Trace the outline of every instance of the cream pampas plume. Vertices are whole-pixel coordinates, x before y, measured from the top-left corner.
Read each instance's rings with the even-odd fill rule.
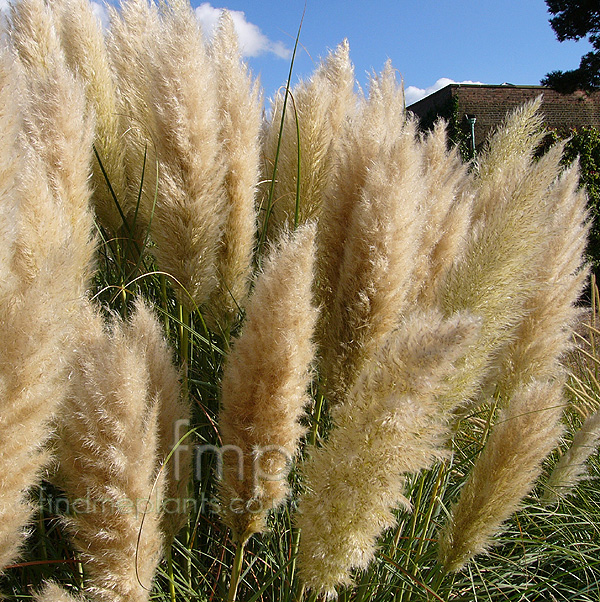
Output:
[[[563,409],[563,379],[554,382],[532,381],[517,388],[505,408],[500,414],[489,438],[462,490],[459,501],[453,509],[449,522],[440,537],[440,559],[445,569],[451,571],[459,570],[473,557],[489,548],[502,523],[516,511],[520,502],[531,490],[541,471],[541,463],[555,446],[562,430],[559,424]]]
[[[369,98],[360,97],[354,99],[354,107],[349,119],[341,124],[335,159],[336,167],[333,173],[331,185],[324,192],[317,236],[318,280],[318,294],[324,310],[321,322],[325,331],[338,286],[352,212],[359,198],[369,167],[376,156],[386,151],[395,140],[397,133],[403,131],[405,123],[403,88],[398,86],[393,68],[389,61],[380,77],[373,76],[370,81]]]
[[[151,97],[151,82],[148,70],[148,46],[158,39],[161,23],[156,5],[145,0],[128,0],[120,3],[120,11],[109,5],[110,25],[106,34],[106,42],[111,66],[114,74],[118,96],[118,108],[126,155],[124,163],[125,177],[128,186],[124,211],[129,214],[136,209],[138,196],[142,205],[148,207],[146,213],[150,214],[155,201],[158,166],[149,105]],[[137,220],[142,222],[142,216],[137,212]]]
[[[577,165],[573,165],[560,176],[547,192],[547,203],[552,210],[539,236],[543,254],[543,260],[532,277],[535,288],[525,303],[525,317],[519,325],[512,340],[501,356],[502,372],[499,385],[502,391],[510,391],[515,381],[531,378],[551,378],[561,370],[560,361],[572,347],[572,328],[583,313],[576,303],[582,292],[589,273],[583,264],[589,225],[586,194],[578,189],[579,173]],[[562,152],[562,145],[556,149]]]
[[[444,457],[448,425],[445,412],[438,399],[447,386],[446,381],[455,361],[462,356],[477,334],[480,321],[467,315],[457,315],[447,320],[438,312],[416,313],[409,317],[389,338],[387,342],[364,367],[345,404],[336,407],[333,414],[334,428],[324,448],[310,450],[310,458],[304,468],[307,490],[300,499],[297,523],[301,530],[298,564],[301,578],[310,589],[329,598],[335,597],[335,587],[351,584],[351,569],[365,569],[374,556],[377,538],[396,522],[392,511],[399,506],[410,507],[409,503],[402,494],[405,476],[430,467],[435,460]]]
[[[107,179],[124,211],[128,211],[126,194],[125,151],[126,146],[122,137],[120,119],[121,107],[119,106],[116,86],[100,20],[93,12],[92,3],[88,0],[56,0],[50,5],[56,16],[61,42],[69,68],[80,76],[83,82],[87,101],[96,116],[96,126],[94,144],[100,161],[94,160],[93,182],[94,186],[93,200],[98,220],[107,228],[116,233],[122,224],[122,218],[115,204]],[[102,168],[106,171],[106,178],[102,171]]]
[[[86,567],[88,592],[97,600],[108,602],[132,602],[148,600],[155,570],[161,556],[160,510],[162,505],[164,482],[158,466],[159,433],[158,420],[162,401],[151,381],[147,356],[147,339],[136,329],[136,322],[146,318],[137,316],[127,325],[115,318],[107,332],[102,317],[89,306],[82,318],[78,336],[71,391],[62,411],[56,447],[59,462],[58,481],[73,505],[74,514],[64,519]],[[139,306],[137,312],[146,310]]]
[[[17,190],[18,182],[17,177],[23,161],[19,155],[22,150],[15,143],[19,136],[22,125],[22,108],[18,100],[22,91],[19,70],[10,56],[10,51],[3,46],[0,50],[0,127],[3,134],[0,138],[0,197],[1,201],[0,226],[0,306],[6,306],[16,283],[11,264],[18,232],[18,222],[19,194]]]
[[[210,48],[218,82],[219,122],[219,140],[223,147],[226,168],[225,187],[227,202],[227,217],[224,225],[223,236],[217,260],[218,286],[210,300],[211,318],[226,331],[245,302],[249,289],[257,222],[255,198],[259,175],[261,106],[258,82],[252,80],[241,58],[233,22],[229,13],[224,12]]]
[[[221,516],[241,544],[253,533],[264,529],[268,511],[282,503],[289,493],[287,478],[290,463],[297,453],[300,438],[304,431],[299,421],[309,400],[307,392],[310,381],[310,367],[314,352],[311,340],[317,312],[311,301],[314,252],[314,225],[304,225],[292,235],[286,236],[265,261],[248,304],[246,320],[241,336],[235,342],[224,367],[222,390],[222,408],[219,418],[219,429],[222,437],[224,466],[221,484]]]
[[[323,196],[328,188],[334,170],[337,147],[345,121],[355,108],[354,81],[354,71],[349,56],[349,42],[344,41],[321,62],[310,79],[295,86],[287,100],[283,125],[283,129],[280,133],[285,92],[279,92],[275,97],[269,122],[265,127],[263,148],[265,176],[268,180],[263,188],[265,194],[270,191],[277,152],[279,148],[273,191],[272,213],[266,226],[272,233],[283,227],[292,228],[296,223],[302,223],[319,215]],[[267,200],[263,198],[263,209]]]
[[[161,526],[166,543],[170,543],[187,521],[189,510],[186,505],[188,501],[188,488],[191,476],[192,448],[193,439],[189,436],[179,444],[179,440],[187,434],[190,424],[190,408],[188,400],[182,398],[178,371],[173,364],[172,352],[162,333],[161,327],[154,313],[143,302],[138,301],[135,306],[135,311],[130,319],[131,331],[135,333],[136,343],[148,366],[149,382],[149,396],[159,398],[158,429],[159,442],[157,451],[159,461],[164,464],[171,453],[171,457],[163,468],[165,484],[164,496],[165,500]]]
[[[34,602],[84,602],[84,599],[80,596],[73,595],[65,589],[54,583],[49,582],[45,584],[42,590],[33,595]]]
[[[90,152],[90,122],[85,118],[81,89],[64,68],[52,23],[44,3],[24,1],[12,9],[9,41],[14,46],[2,49],[0,59],[0,115],[3,137],[0,153],[1,187],[0,250],[0,327],[2,342],[0,357],[0,522],[0,568],[15,558],[24,538],[24,528],[32,513],[27,492],[35,483],[48,460],[48,452],[42,449],[50,433],[49,423],[66,393],[66,371],[70,357],[72,325],[86,291],[93,248],[90,234],[92,225],[87,184]],[[22,60],[15,63],[14,50]]]
[[[47,438],[47,423],[65,390],[61,382],[65,367],[63,356],[56,362],[55,347],[65,333],[60,326],[61,316],[54,316],[55,307],[50,296],[37,297],[41,291],[31,280],[29,273],[22,274],[15,257],[19,249],[35,252],[36,232],[28,231],[22,221],[23,190],[19,188],[17,174],[25,168],[23,148],[15,144],[21,125],[21,107],[18,101],[21,97],[19,72],[8,49],[4,47],[0,51],[0,127],[4,133],[0,142],[0,331],[2,343],[0,361],[0,571],[16,557],[25,536],[25,527],[33,511],[27,500],[27,491],[35,482],[48,457],[40,449],[40,442]],[[40,269],[35,275],[44,277],[43,287],[48,285],[48,269],[61,259],[60,247],[62,239],[48,239],[46,249],[47,261],[40,258]],[[50,193],[39,199],[40,211],[45,211],[48,219],[53,206]],[[44,322],[47,317],[51,320],[46,329]]]
[[[596,452],[600,439],[600,410],[587,418],[579,430],[575,433],[571,445],[558,462],[546,482],[542,499],[544,503],[549,504],[556,502],[559,498],[566,498],[572,491],[575,486],[586,474],[586,467],[585,463],[592,454]]]
[[[447,313],[464,309],[483,317],[480,341],[471,350],[453,377],[454,384],[448,400],[449,408],[461,403],[467,408],[479,402],[480,388],[485,381],[493,382],[497,375],[494,359],[505,349],[527,312],[526,302],[539,285],[536,275],[545,260],[545,246],[539,241],[540,233],[545,233],[551,210],[551,189],[559,171],[560,151],[552,150],[536,162],[532,161],[533,150],[539,139],[537,128],[541,125],[537,113],[539,100],[525,106],[507,118],[506,123],[493,138],[468,189],[474,196],[473,215],[469,240],[463,255],[452,267],[441,290],[441,304]],[[521,145],[513,149],[514,140]]]
[[[360,371],[361,363],[399,321],[411,276],[414,254],[421,231],[423,215],[420,210],[423,192],[420,180],[421,156],[415,142],[415,124],[406,120],[404,114],[404,98],[389,62],[380,76],[374,76],[370,82],[369,99],[361,99],[361,107],[347,128],[338,153],[340,163],[322,208],[318,233],[319,300],[323,306],[318,334],[322,357],[321,367],[330,400],[340,402]]]
[[[374,352],[400,320],[408,294],[424,224],[423,219],[424,188],[422,184],[422,156],[416,140],[415,124],[411,121],[402,122],[392,138],[384,138],[378,147],[371,139],[398,117],[388,113],[399,98],[393,72],[388,70],[372,82],[369,104],[365,110],[362,136],[355,143],[374,147],[367,164],[354,167],[365,172],[359,189],[353,192],[354,199],[345,226],[346,231],[339,263],[339,270],[333,281],[323,283],[332,289],[322,324],[322,367],[329,396],[333,402],[341,402],[359,373],[366,358]],[[325,231],[331,226],[324,210],[320,224]]]
[[[408,299],[409,304],[417,303],[422,307],[436,307],[439,299],[440,289],[453,263],[457,262],[465,248],[471,219],[471,210],[472,196],[465,189],[468,181],[467,168],[462,162],[457,148],[448,149],[448,139],[445,122],[437,121],[431,132],[421,138],[420,145],[423,158],[423,183],[426,188],[422,210],[425,214],[425,224],[419,250],[416,254],[417,265],[414,269],[415,276]]]
[[[219,140],[219,113],[215,72],[203,40],[199,23],[192,8],[183,1],[163,6],[155,37],[146,40],[144,69],[148,82],[145,100],[148,107],[148,123],[152,142],[156,147],[159,170],[156,205],[148,198],[141,208],[147,222],[152,222],[151,233],[155,246],[154,251],[159,267],[173,278],[180,302],[192,311],[207,301],[217,285],[216,266],[227,210],[224,184],[225,170],[223,154]]]
[[[532,488],[541,471],[541,463],[556,445],[561,432],[560,420],[564,404],[563,395],[564,373],[559,360],[570,347],[570,328],[580,312],[575,305],[583,287],[587,273],[582,264],[588,227],[585,195],[577,191],[578,171],[572,168],[553,182],[538,198],[538,203],[545,206],[546,218],[538,224],[539,254],[524,292],[522,311],[525,315],[512,333],[512,338],[504,348],[494,374],[503,407],[485,447],[476,461],[440,541],[440,556],[446,570],[459,570],[470,558],[490,547],[493,536]],[[557,176],[562,146],[541,159],[533,169],[537,183],[542,183],[553,175]]]
[[[76,280],[78,285],[73,294],[83,294],[90,276],[95,246],[91,242],[93,218],[89,204],[91,192],[89,184],[94,130],[94,120],[87,112],[85,97],[81,84],[68,70],[55,26],[53,14],[43,0],[23,0],[12,7],[9,25],[10,39],[23,66],[25,85],[27,89],[24,125],[28,143],[40,160],[38,168],[42,170],[54,196],[70,221],[70,246],[74,261],[81,271]]]

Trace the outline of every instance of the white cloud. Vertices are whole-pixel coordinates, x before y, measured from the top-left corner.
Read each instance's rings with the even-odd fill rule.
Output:
[[[482,84],[482,82],[467,81],[457,82],[448,78],[440,78],[430,87],[423,89],[414,86],[410,86],[405,89],[405,101],[407,106],[408,106],[441,89],[450,84],[458,83],[469,84]]]
[[[244,56],[254,57],[264,53],[271,53],[283,59],[289,59],[291,56],[291,51],[281,42],[274,42],[262,33],[258,26],[247,21],[244,11],[229,10],[229,12],[232,18],[239,41],[241,50]],[[201,24],[203,29],[207,36],[211,36],[216,28],[221,14],[224,9],[213,7],[210,3],[206,2],[196,8],[196,15]]]
[[[107,9],[105,4],[100,2],[92,1],[91,3],[93,12],[97,19],[101,22],[103,29],[106,30],[109,24],[109,18]]]

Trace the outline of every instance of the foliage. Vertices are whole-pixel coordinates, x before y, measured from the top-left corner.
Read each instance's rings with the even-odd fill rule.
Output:
[[[548,130],[543,142],[538,151],[540,156],[559,140],[565,140],[565,149],[562,162],[565,166],[570,165],[573,161],[578,160],[580,168],[580,185],[585,188],[588,198],[588,205],[593,223],[590,231],[587,251],[588,259],[591,263],[593,271],[597,274],[600,269],[600,130],[592,126],[585,126],[578,128],[573,128],[564,134],[554,130]]]
[[[463,113],[459,113],[459,102],[458,97],[453,95],[443,106],[434,108],[419,121],[419,129],[423,132],[431,131],[436,121],[440,119],[444,120],[447,124],[448,139],[450,144],[456,146],[463,160],[466,162],[474,158],[472,147],[471,133],[470,126],[467,122]]]
[[[600,10],[595,0],[546,0],[549,11],[554,17],[550,19],[550,23],[560,42],[570,39],[578,40],[588,36],[594,50],[584,55],[581,60],[579,68],[567,71],[554,71],[546,75],[541,84],[565,93],[571,93],[577,90],[591,91],[600,89]]]

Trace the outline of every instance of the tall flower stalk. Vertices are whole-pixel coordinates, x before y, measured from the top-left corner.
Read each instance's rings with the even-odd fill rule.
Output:
[[[265,261],[249,302],[242,334],[234,343],[225,365],[222,388],[222,408],[219,418],[219,428],[224,449],[230,448],[223,456],[223,470],[221,486],[221,517],[233,531],[236,540],[243,544],[252,533],[264,531],[268,512],[282,504],[289,495],[287,476],[291,463],[298,454],[300,439],[305,431],[300,421],[309,402],[308,394],[314,350],[312,339],[317,312],[312,303],[312,291],[314,252],[314,226],[309,224],[284,237]]]

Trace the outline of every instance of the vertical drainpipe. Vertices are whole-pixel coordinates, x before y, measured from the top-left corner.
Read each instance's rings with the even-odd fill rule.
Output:
[[[475,131],[476,116],[471,114],[467,114],[466,117],[470,125],[471,129],[471,149],[474,157],[476,148]]]

